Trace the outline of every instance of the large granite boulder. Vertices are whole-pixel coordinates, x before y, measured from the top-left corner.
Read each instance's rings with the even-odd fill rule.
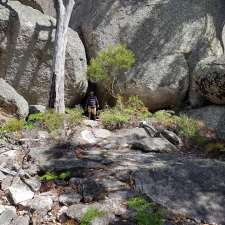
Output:
[[[126,85],[124,89],[125,94],[132,95],[136,94],[141,97],[150,109],[154,110],[170,106],[177,105],[183,100],[186,95],[188,88],[189,75],[199,60],[212,55],[220,56],[223,52],[221,36],[222,28],[225,16],[224,13],[225,4],[223,0],[201,0],[197,1],[175,0],[148,0],[144,1],[96,0],[78,1],[78,3],[71,20],[71,26],[81,32],[84,39],[88,55],[90,57],[96,56],[99,50],[105,48],[110,44],[115,44],[121,42],[125,43],[134,51],[136,58],[136,63],[133,69],[126,74]]]
[[[12,85],[30,104],[35,105],[39,104],[44,105],[48,105],[49,97],[49,93],[51,82],[51,70],[54,38],[55,34],[55,19],[48,16],[44,15],[39,11],[24,5],[17,1],[9,1],[6,6],[0,5],[0,77],[2,77]],[[86,60],[86,56],[84,47],[77,33],[69,28],[68,33],[68,42],[66,54],[65,77],[65,100],[67,105],[72,105],[76,103],[80,103],[82,97],[86,92],[87,87],[86,70],[87,65]]]
[[[23,4],[28,6],[32,6],[31,7],[40,11],[47,15],[55,17],[56,16],[56,12],[55,7],[54,0],[47,0],[49,1],[43,0],[18,0]]]
[[[221,105],[225,103],[225,57],[216,58],[212,57],[210,57],[198,63],[194,72],[193,77],[192,91],[197,95],[199,94],[206,99],[212,103]],[[196,105],[195,100],[195,98],[190,98],[192,103],[192,105]]]
[[[186,112],[187,115],[197,120],[203,121],[205,125],[210,128],[216,131],[217,134],[220,139],[225,140],[225,107],[223,106],[209,105],[211,106],[207,106],[196,109],[194,109],[187,111]]]
[[[0,111],[3,111],[9,114],[16,116],[20,118],[26,118],[28,115],[29,111],[29,107],[27,101],[20,95],[16,92],[16,90],[1,78],[0,79]]]
[[[223,206],[225,201],[224,196],[225,181],[223,177],[225,176],[225,162],[209,159],[201,159],[197,158],[171,155],[158,155],[156,160],[149,164],[151,168],[138,170],[132,175],[134,176],[135,190],[149,197],[153,202],[157,203],[178,214],[184,215],[194,219],[205,224],[218,224],[225,225],[225,219],[224,215],[225,211]]]

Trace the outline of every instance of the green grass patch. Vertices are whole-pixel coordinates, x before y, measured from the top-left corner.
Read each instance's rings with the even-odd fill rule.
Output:
[[[21,119],[22,120],[15,119],[17,118],[13,118],[11,119],[10,119],[4,124],[2,128],[0,128],[0,132],[2,133],[15,132],[20,131],[24,128],[26,123],[25,122],[25,121]]]
[[[163,221],[162,214],[158,211],[154,211],[153,208],[152,204],[148,202],[142,197],[133,197],[128,200],[128,208],[133,209],[135,212],[135,219],[138,225],[163,225]]]
[[[83,110],[79,108],[69,109],[68,107],[66,110],[66,114],[60,114],[53,111],[55,110],[50,110],[44,113],[37,113],[29,115],[27,123],[28,128],[33,129],[31,128],[40,127],[46,129],[50,132],[53,132],[61,128],[62,127],[64,122],[68,123],[70,127],[71,126],[76,126],[82,123],[82,116]]]
[[[132,96],[125,100],[120,96],[118,96],[116,105],[112,109],[108,109],[102,112],[100,116],[100,118],[105,128],[112,129],[119,129],[125,127],[131,126],[133,124],[137,123],[141,120],[145,119],[151,115],[150,113],[138,96]]]
[[[199,122],[199,121],[193,119],[183,114],[179,116],[173,114],[168,111],[164,110],[162,110],[152,114],[152,118],[154,118],[157,123],[161,124],[165,127],[169,129],[172,128],[172,129],[176,129],[179,135],[185,139],[191,141],[196,144],[199,145],[204,145],[206,141],[206,138],[201,134],[201,130],[202,128]]]
[[[66,119],[68,123],[73,125],[74,126],[81,124],[83,119],[82,117],[83,111],[84,110],[80,108],[76,108],[72,109],[66,108],[66,115],[67,113]]]
[[[46,171],[41,177],[40,175],[40,180],[44,182],[58,180],[64,180],[69,179],[72,175],[73,174],[69,171],[56,172],[50,171]]]
[[[81,219],[80,224],[81,225],[90,225],[93,220],[97,218],[101,217],[105,215],[105,213],[101,211],[96,208],[92,207],[91,207],[89,208],[88,208],[86,212]]]
[[[50,132],[54,132],[53,131],[58,129],[63,125],[64,119],[64,115],[57,113],[52,110],[50,110],[44,113],[37,113],[29,115],[28,119],[28,123],[31,124],[33,124],[34,128],[36,126],[40,126],[46,129]]]
[[[112,129],[119,129],[123,127],[129,123],[130,118],[128,114],[124,112],[122,112],[116,109],[110,109],[112,110],[107,110],[103,112],[100,116],[100,118],[105,128]]]

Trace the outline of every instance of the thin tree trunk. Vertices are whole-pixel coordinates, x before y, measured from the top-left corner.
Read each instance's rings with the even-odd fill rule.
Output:
[[[64,89],[65,69],[65,60],[67,41],[67,34],[69,23],[75,2],[75,0],[67,0],[65,5],[64,6],[63,0],[57,0],[58,2],[58,7],[57,24],[55,38],[54,49],[52,73],[52,81],[50,99],[49,105],[54,107],[56,112],[61,113],[65,113]]]

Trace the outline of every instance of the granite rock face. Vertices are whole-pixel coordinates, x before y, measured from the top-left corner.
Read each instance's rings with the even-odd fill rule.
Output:
[[[135,94],[141,97],[151,110],[155,110],[180,104],[186,95],[188,90],[189,80],[193,70],[199,61],[210,56],[219,56],[223,54],[222,41],[222,32],[224,19],[225,17],[223,12],[225,8],[224,1],[220,0],[213,1],[209,0],[192,1],[178,0],[150,0],[142,1],[96,0],[88,0],[86,1],[80,1],[74,11],[71,21],[71,26],[82,33],[89,57],[96,56],[99,50],[104,49],[110,44],[125,43],[134,51],[136,58],[136,63],[133,69],[126,74],[126,79],[120,82],[127,85],[123,88],[125,94],[130,95]]]
[[[22,96],[17,93],[15,89],[11,86],[4,80],[0,78],[0,109],[4,111],[9,114],[16,116],[20,118],[26,118],[29,112],[29,107],[27,102]]]
[[[214,104],[223,105],[225,104],[225,61],[224,63],[225,58],[223,57],[220,58],[210,57],[198,63],[194,72],[193,77],[193,82],[192,89],[198,96],[198,94],[202,97]],[[195,99],[193,97],[192,101],[192,105],[196,105]]]
[[[217,135],[220,139],[225,140],[225,107],[223,106],[210,105],[208,106],[202,107],[197,109],[193,109],[186,112],[188,116],[189,116],[197,120],[199,120],[205,123],[206,126],[216,131]]]
[[[43,14],[39,11],[24,5],[17,1],[9,1],[6,6],[1,5],[0,8],[0,65],[0,76],[10,84],[32,105],[48,105],[49,97],[49,91],[51,83],[51,71],[55,26],[55,19]],[[70,28],[68,31],[68,43],[66,53],[65,78],[65,100],[67,105],[72,105],[76,103],[80,103],[81,99],[85,95],[87,87],[86,71],[87,65],[84,47],[77,33]]]

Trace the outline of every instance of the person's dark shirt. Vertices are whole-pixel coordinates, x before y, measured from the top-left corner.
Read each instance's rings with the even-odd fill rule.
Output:
[[[96,107],[100,104],[98,104],[98,100],[96,96],[89,96],[87,100],[86,106],[87,105],[89,107]]]

